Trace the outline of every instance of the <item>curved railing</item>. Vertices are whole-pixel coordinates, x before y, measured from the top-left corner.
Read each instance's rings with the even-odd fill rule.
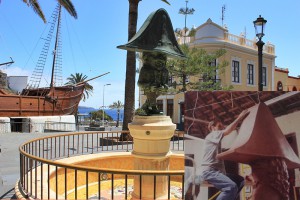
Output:
[[[138,176],[140,180],[144,177],[152,176],[154,181],[153,190],[153,196],[156,196],[157,180],[161,177],[167,178],[167,194],[169,200],[171,197],[171,182],[179,183],[182,189],[181,197],[183,197],[184,185],[184,170],[156,171],[146,171],[122,169],[115,169],[94,167],[77,165],[66,160],[74,158],[75,160],[81,158],[77,156],[96,154],[112,151],[128,152],[132,150],[132,141],[119,141],[120,134],[130,134],[125,131],[115,132],[111,131],[109,132],[81,132],[56,135],[35,139],[27,142],[20,146],[20,179],[18,184],[20,191],[25,197],[29,197],[37,199],[76,199],[81,198],[86,199],[91,198],[92,193],[100,200],[103,192],[107,193],[107,189],[103,188],[103,181],[110,185],[110,195],[109,199],[114,199],[115,182],[122,180],[124,184],[124,195],[121,199],[128,199],[129,183],[133,178]],[[176,137],[172,137],[170,148],[176,151],[183,151],[183,141]],[[139,187],[140,197],[142,197],[143,181],[139,182]]]

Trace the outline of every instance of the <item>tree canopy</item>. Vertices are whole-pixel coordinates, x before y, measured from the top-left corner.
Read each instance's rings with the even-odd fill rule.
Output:
[[[113,102],[113,104],[108,106],[110,107],[108,108],[112,109],[115,109],[120,110],[124,108],[124,104],[120,101],[118,100],[117,102]]]
[[[135,52],[127,51],[126,62],[126,69],[125,90],[124,111],[124,117],[122,130],[128,130],[128,124],[132,121],[134,113],[135,103],[135,99],[136,67],[136,56]],[[139,2],[142,0],[128,0],[129,4],[128,33],[128,42],[136,33],[137,28],[138,12],[138,8]],[[128,134],[122,134],[119,140],[123,140],[127,135]],[[169,5],[170,5],[169,1],[167,0],[160,0],[163,2]]]
[[[219,49],[213,52],[208,52],[202,48],[190,47],[187,45],[181,45],[181,49],[187,57],[187,60],[172,59],[168,60],[167,66],[171,76],[177,77],[176,81],[171,84],[176,88],[181,85],[180,91],[187,91],[187,85],[190,89],[203,90],[219,90],[230,89],[230,87],[222,86],[220,81],[218,80],[217,76],[225,72],[225,68],[229,62],[219,59],[217,63],[216,60],[226,54],[226,49]],[[194,76],[198,78],[198,80],[194,82],[187,81],[190,76]]]
[[[91,115],[91,119],[96,120],[100,120],[98,121],[102,120],[103,116],[103,110],[97,110],[99,111],[94,111],[90,113]],[[114,119],[104,111],[104,120],[112,121]]]

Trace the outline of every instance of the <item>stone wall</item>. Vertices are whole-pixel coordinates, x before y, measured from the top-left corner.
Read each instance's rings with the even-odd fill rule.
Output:
[[[0,88],[2,88],[3,90],[3,88],[7,89],[7,74],[0,71]]]

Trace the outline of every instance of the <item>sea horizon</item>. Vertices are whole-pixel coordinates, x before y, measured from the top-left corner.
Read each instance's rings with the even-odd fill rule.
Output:
[[[78,106],[78,110],[79,114],[88,115],[89,115],[90,112],[94,112],[95,111],[100,110],[102,109],[97,109],[92,107],[82,106]],[[114,121],[118,120],[117,119],[117,109],[104,109],[104,110],[107,115],[111,116]],[[123,119],[124,113],[124,109],[121,109],[120,112],[119,120],[122,121]]]

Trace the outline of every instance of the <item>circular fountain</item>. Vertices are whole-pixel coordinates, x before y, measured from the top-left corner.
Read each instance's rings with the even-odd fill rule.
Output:
[[[168,117],[157,117],[155,120],[150,117],[150,121],[138,116],[130,126],[134,140],[134,145],[126,144],[107,146],[102,146],[100,140],[109,136],[113,136],[116,132],[80,132],[56,135],[35,139],[27,142],[20,146],[20,180],[16,185],[15,189],[18,199],[26,198],[41,199],[135,199],[161,199],[166,197],[170,199],[182,199],[182,188],[184,176],[184,155],[180,147],[176,148],[179,153],[169,152],[170,138],[174,132],[173,128],[168,128],[170,120]],[[170,127],[175,127],[171,122]],[[147,135],[145,138],[143,134]],[[155,146],[156,141],[158,145]],[[128,151],[130,148],[132,152]]]
[[[172,123],[170,116],[155,115],[157,116],[135,116],[133,122],[129,126],[130,131],[132,138],[133,136],[134,144],[132,154],[134,158],[134,169],[139,170],[169,170],[170,166],[170,158],[171,154],[170,150],[170,140],[174,133],[176,125]],[[145,176],[141,180],[139,176],[134,176],[134,182],[133,199],[141,199],[141,197],[145,199],[166,199],[167,197],[168,177],[164,176],[160,176],[156,177],[156,181],[152,176]],[[144,186],[142,192],[139,190],[141,189],[140,185]],[[182,167],[184,166],[182,162]]]
[[[67,191],[67,199],[82,199],[86,198],[86,185],[88,185],[88,199],[98,199],[99,197],[98,188],[101,187],[101,198],[106,199],[111,199],[112,190],[114,194],[114,199],[124,199],[125,193],[127,190],[127,199],[139,199],[140,186],[139,181],[139,175],[132,175],[129,173],[135,170],[137,164],[136,157],[131,154],[131,152],[112,152],[108,153],[78,156],[57,161],[60,163],[71,164],[85,168],[96,167],[104,171],[102,173],[90,172],[88,176],[88,184],[86,184],[87,179],[85,171],[78,171],[75,175],[75,171],[68,169],[66,173],[64,168],[58,169],[57,172],[53,169],[49,179],[49,184],[53,198],[55,196],[56,186],[56,180],[60,183],[64,183],[65,179],[73,180],[76,175],[77,182],[68,181],[67,185],[62,184],[58,184],[57,195],[63,198],[65,191]],[[182,199],[182,176],[171,176],[170,185],[170,193],[171,199]],[[168,156],[168,172],[184,170],[184,158],[183,154],[173,154]],[[153,199],[153,183],[153,176],[147,176],[142,179],[142,199]],[[156,185],[157,191],[155,195],[157,199],[167,196],[167,185],[168,181],[165,175],[164,178],[157,178]],[[116,171],[113,175],[110,173],[105,173],[106,170]],[[46,169],[44,169],[44,174],[46,174]],[[126,181],[125,174],[127,174],[127,179]],[[75,195],[75,187],[77,195]],[[127,183],[127,189],[125,189]]]
[[[134,143],[132,152],[111,152],[78,156],[57,160],[58,163],[71,164],[83,168],[97,168],[103,173],[95,172],[89,172],[87,176],[85,171],[75,171],[70,169],[66,170],[63,167],[57,170],[51,169],[49,184],[51,190],[57,192],[59,197],[67,193],[67,199],[87,198],[99,198],[99,195],[104,198],[110,199],[113,190],[114,198],[124,199],[125,192],[128,199],[167,199],[169,193],[171,199],[182,199],[182,182],[183,176],[177,175],[167,176],[168,172],[184,170],[184,155],[181,153],[178,154],[170,152],[170,140],[174,133],[176,125],[172,123],[170,117],[166,116],[136,116],[133,121],[129,126],[131,135],[133,138]],[[56,184],[57,181],[62,183],[67,179],[67,184]],[[102,191],[100,195],[97,192],[99,187]],[[76,183],[73,181],[75,176]],[[166,174],[159,174],[162,172]]]

